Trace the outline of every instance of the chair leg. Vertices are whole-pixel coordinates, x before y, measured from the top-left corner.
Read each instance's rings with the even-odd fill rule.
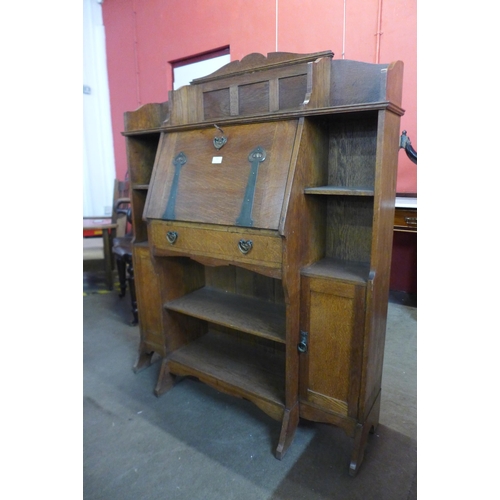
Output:
[[[134,326],[138,324],[138,313],[136,295],[134,276],[133,264],[132,260],[132,256],[127,257],[127,277],[131,299],[133,318],[131,325]]]
[[[120,292],[119,297],[124,297],[126,290],[127,283],[126,278],[126,266],[125,261],[121,258],[116,257],[116,262],[119,279],[120,288]]]
[[[111,233],[107,229],[103,229],[103,236],[102,234],[104,249],[105,270],[106,276],[106,282],[108,290],[113,290],[113,256],[111,248]]]

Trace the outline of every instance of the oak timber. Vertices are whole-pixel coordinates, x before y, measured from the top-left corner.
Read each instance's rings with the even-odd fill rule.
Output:
[[[148,104],[125,114],[125,131],[132,195],[136,275],[141,334],[136,370],[149,365],[154,353],[163,358],[155,392],[158,396],[174,388],[176,378],[190,375],[234,396],[246,398],[282,424],[275,457],[282,459],[291,443],[300,418],[341,426],[354,441],[349,473],[355,476],[362,462],[369,432],[378,424],[394,215],[395,187],[400,130],[403,63],[375,64],[333,59],[333,53],[325,51],[308,54],[251,54],[171,93],[166,103]],[[255,150],[261,157],[256,164]]]

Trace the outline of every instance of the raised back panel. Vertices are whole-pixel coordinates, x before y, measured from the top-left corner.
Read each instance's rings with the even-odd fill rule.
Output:
[[[247,114],[264,113],[269,111],[270,87],[269,81],[263,81],[239,86],[238,90],[239,114]]]
[[[307,72],[302,73],[302,74],[279,79],[279,109],[281,110],[298,108],[304,103],[307,92]]]
[[[230,116],[230,93],[229,88],[222,89],[205,92],[203,94],[203,110],[205,119],[213,119]]]
[[[261,54],[251,54],[240,61],[233,61],[212,74],[192,81],[189,92],[196,93],[202,115],[201,120],[206,121],[229,117],[254,115],[301,109],[310,97],[313,64],[321,59],[330,63],[333,53],[326,51],[313,54],[271,53],[266,57]],[[180,97],[176,99],[174,95],[180,91],[174,91],[172,119],[168,120],[168,124],[173,126],[190,123],[198,116],[186,109],[176,109],[186,107],[187,100]],[[328,96],[323,99],[321,106],[327,104]]]

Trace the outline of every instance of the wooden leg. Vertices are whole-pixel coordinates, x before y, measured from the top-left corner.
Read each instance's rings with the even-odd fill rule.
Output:
[[[354,438],[354,444],[349,471],[350,476],[355,476],[359,470],[363,460],[369,433],[374,431],[378,424],[379,420],[381,395],[380,392],[367,418],[363,424],[359,423],[356,428]]]
[[[150,366],[151,366],[152,356],[153,358],[154,351],[146,350],[142,344],[139,349],[139,353],[138,358],[132,370],[136,373]]]
[[[111,236],[107,229],[103,229],[103,235],[102,235],[104,246],[104,257],[105,263],[106,281],[108,289],[111,290],[113,289],[113,273],[112,275],[113,267],[113,257],[111,251],[111,242],[110,244]]]
[[[292,443],[299,420],[299,406],[297,402],[291,409],[286,409],[284,413],[278,447],[277,447],[275,455],[280,461],[283,458],[287,450],[291,443]]]
[[[175,381],[175,376],[171,374],[168,370],[167,361],[165,358],[162,363],[156,387],[154,391],[155,395],[159,397],[170,390],[173,386]]]
[[[126,268],[125,263],[122,258],[117,257],[116,260],[116,264],[118,272],[119,277],[120,291],[119,298],[124,297],[124,296],[126,292]]]
[[[127,277],[129,285],[129,290],[130,292],[132,309],[133,319],[131,322],[131,325],[134,326],[138,324],[138,314],[136,294],[132,256],[127,257]]]

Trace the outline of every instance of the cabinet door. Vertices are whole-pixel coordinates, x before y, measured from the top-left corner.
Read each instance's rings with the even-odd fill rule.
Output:
[[[307,332],[307,351],[300,354],[300,397],[302,402],[312,404],[315,408],[343,416],[357,417],[357,412],[361,374],[365,300],[365,285],[338,282],[337,280],[302,276],[301,317],[301,335]]]

